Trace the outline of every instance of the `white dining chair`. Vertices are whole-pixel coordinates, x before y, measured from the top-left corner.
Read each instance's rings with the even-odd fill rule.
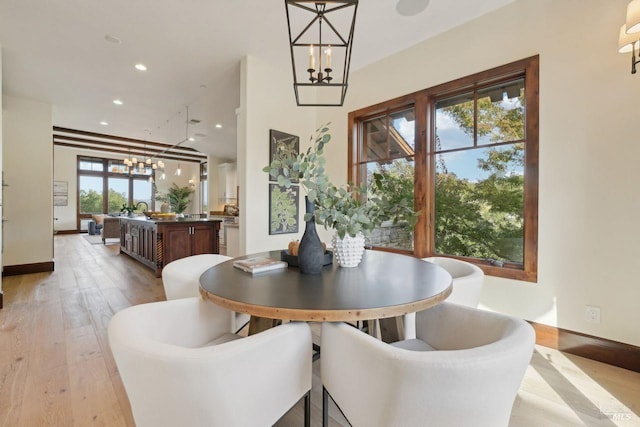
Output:
[[[387,426],[492,427],[507,426],[516,395],[533,352],[535,335],[532,327],[523,320],[450,303],[444,302],[436,306],[417,313],[417,338],[392,344],[387,344],[345,323],[323,323],[321,337],[322,358],[321,375],[326,401],[328,392],[353,426]]]
[[[471,263],[453,258],[441,257],[422,258],[425,261],[431,262],[444,268],[453,277],[453,285],[452,292],[446,301],[474,308],[478,306],[484,281],[484,272],[477,266]]]
[[[199,278],[206,270],[218,264],[233,259],[230,257],[217,254],[200,254],[179,259],[168,263],[162,270],[162,280],[167,300],[199,296]],[[250,318],[249,314],[234,312],[229,312],[232,319],[230,332],[236,332],[246,325]]]
[[[452,258],[442,257],[429,257],[422,260],[433,263],[445,269],[452,277],[452,292],[445,301],[474,308],[478,306],[484,281],[484,272],[477,266],[468,262]],[[415,313],[410,313],[404,316],[404,332],[405,338],[415,338]]]
[[[131,405],[134,420],[138,427],[207,426],[271,426],[304,396],[305,402],[305,426],[309,420],[312,350],[310,329],[306,323],[291,322],[245,338],[229,333],[230,311],[196,297],[131,306],[115,314],[110,322],[108,330],[109,343]]]

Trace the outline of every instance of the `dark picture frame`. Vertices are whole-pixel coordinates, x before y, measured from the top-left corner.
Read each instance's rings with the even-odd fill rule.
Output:
[[[283,160],[287,158],[296,157],[299,153],[299,137],[294,135],[279,131],[270,129],[269,134],[269,142],[270,146],[269,155],[269,165],[275,160]],[[298,178],[291,178],[291,182],[298,182]],[[269,174],[269,180],[274,181],[273,177]]]
[[[293,185],[288,188],[277,184],[269,183],[269,235],[273,235],[294,233],[298,233],[299,227],[299,186]]]

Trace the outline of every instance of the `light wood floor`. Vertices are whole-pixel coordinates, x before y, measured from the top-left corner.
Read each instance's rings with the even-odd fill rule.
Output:
[[[3,278],[5,308],[0,311],[0,427],[28,426],[134,426],[130,406],[109,349],[106,330],[113,313],[131,305],[165,299],[160,279],[156,279],[150,270],[118,252],[118,245],[91,245],[80,235],[55,236],[55,272]],[[515,403],[510,426],[640,426],[640,374],[537,346]],[[312,393],[312,425],[321,426],[321,390],[318,361],[314,363],[314,387]],[[302,405],[298,404],[276,425],[281,426],[302,426]],[[331,425],[348,425],[333,406]]]

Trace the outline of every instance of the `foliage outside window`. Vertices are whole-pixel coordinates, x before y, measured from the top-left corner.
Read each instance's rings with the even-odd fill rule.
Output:
[[[385,179],[381,181],[383,186],[380,190],[391,198],[391,203],[404,199],[408,201],[409,207],[414,205],[414,193],[415,113],[413,107],[403,110],[379,116],[363,121],[362,126],[363,131],[360,151],[362,155],[360,161],[360,176],[366,177],[367,188],[371,190],[373,177],[377,173],[385,175]],[[396,223],[388,221],[375,229],[369,239],[369,243],[373,246],[406,250],[413,250],[413,228],[404,222]]]
[[[525,115],[524,80],[520,78],[435,101],[435,221],[434,240],[436,254],[485,259],[494,264],[509,262],[522,268],[524,253],[524,162],[525,148],[524,121]]]
[[[411,250],[418,257],[440,255],[460,258],[479,264],[488,274],[530,281],[537,281],[538,73],[538,57],[533,57],[351,113],[349,117],[352,128],[350,180],[367,183],[372,171],[381,171],[396,177],[387,192],[395,197],[412,197],[422,214],[412,240],[413,246],[383,240],[371,243],[378,247]],[[416,153],[409,157],[407,147],[412,147]],[[404,122],[398,122],[399,115],[404,117]]]

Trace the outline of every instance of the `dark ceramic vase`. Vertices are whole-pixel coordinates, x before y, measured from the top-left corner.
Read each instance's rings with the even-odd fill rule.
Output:
[[[324,255],[321,241],[316,231],[315,217],[313,215],[310,220],[306,222],[305,230],[299,246],[298,255],[298,263],[301,273],[306,274],[320,274],[323,267]],[[315,210],[314,203],[309,201],[305,196],[306,212],[313,214]]]

